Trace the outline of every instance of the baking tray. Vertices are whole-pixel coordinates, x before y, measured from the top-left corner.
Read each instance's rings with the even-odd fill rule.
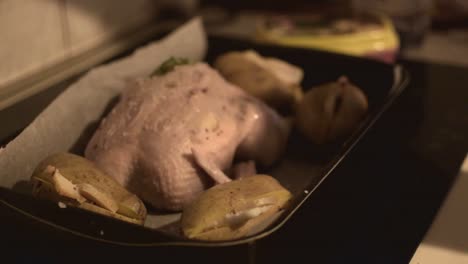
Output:
[[[43,224],[52,229],[63,231],[66,236],[75,236],[94,242],[136,247],[148,247],[169,246],[210,247],[242,245],[269,235],[286,223],[320,185],[334,170],[379,118],[382,113],[388,108],[405,88],[409,81],[409,74],[402,66],[390,65],[371,60],[307,49],[291,48],[260,44],[248,41],[230,39],[221,37],[208,36],[209,47],[206,61],[211,63],[216,56],[227,51],[253,49],[263,55],[277,57],[304,68],[305,77],[302,84],[305,90],[322,83],[336,80],[340,75],[345,75],[365,92],[369,101],[369,113],[357,129],[342,143],[320,147],[309,144],[296,130],[292,133],[283,159],[265,173],[273,175],[287,188],[293,193],[294,197],[286,211],[278,217],[272,225],[258,234],[240,239],[222,242],[203,242],[187,240],[160,231],[125,223],[111,218],[73,208],[59,209],[55,203],[38,200],[27,195],[23,195],[4,188],[0,188],[0,205],[4,210],[30,220],[31,225]]]

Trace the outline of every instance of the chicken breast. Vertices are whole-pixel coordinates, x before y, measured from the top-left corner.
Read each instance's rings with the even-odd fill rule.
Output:
[[[87,146],[84,156],[95,162],[97,166],[141,198],[156,208],[178,211],[202,192],[215,184],[227,182],[232,179],[225,174],[231,167],[235,156],[245,160],[253,160],[261,166],[270,166],[279,158],[286,144],[290,128],[290,124],[273,110],[257,99],[251,96],[236,86],[225,81],[218,73],[205,63],[197,63],[192,65],[181,65],[165,75],[139,80],[125,90],[119,102],[107,117],[103,120]]]

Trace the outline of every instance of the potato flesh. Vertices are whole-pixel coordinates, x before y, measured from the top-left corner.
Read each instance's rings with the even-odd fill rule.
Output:
[[[114,213],[117,212],[117,211],[119,207],[116,201],[111,197],[110,197],[106,194],[96,189],[96,188],[89,184],[84,183],[77,186],[80,194],[88,200],[93,202],[99,206],[110,211]]]
[[[58,169],[55,169],[53,173],[52,180],[53,185],[58,194],[75,200],[79,202],[79,203],[83,203],[86,199],[82,196],[75,185],[67,179],[61,174],[60,173]]]

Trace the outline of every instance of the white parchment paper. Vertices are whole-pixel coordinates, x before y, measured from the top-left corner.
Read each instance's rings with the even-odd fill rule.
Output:
[[[147,76],[165,60],[172,56],[185,57],[195,61],[202,60],[205,55],[207,47],[206,35],[200,19],[196,17],[163,39],[149,44],[136,50],[132,55],[105,65],[100,66],[91,70],[75,83],[70,86],[47,107],[26,129],[0,152],[0,186],[12,188],[19,183],[28,181],[36,165],[42,160],[53,153],[70,151],[90,125],[98,122],[111,101],[118,96],[128,81],[135,78]],[[179,215],[167,215],[156,217],[149,215],[145,226],[156,228],[174,221]]]

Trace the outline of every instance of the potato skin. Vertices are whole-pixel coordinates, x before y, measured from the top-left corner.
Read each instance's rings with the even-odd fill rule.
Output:
[[[273,108],[281,112],[289,112],[293,106],[302,96],[302,87],[300,86],[303,76],[303,71],[298,67],[290,64],[279,59],[261,56],[253,50],[235,51],[223,54],[216,59],[213,66],[222,74],[225,79],[243,89],[252,95],[260,99]]]
[[[306,92],[302,100],[296,106],[296,124],[299,130],[312,142],[316,144],[322,144],[332,142],[341,138],[351,133],[359,124],[365,116],[368,110],[368,103],[366,95],[356,86],[349,82],[346,77],[341,77],[338,81],[323,84],[312,88]]]
[[[107,175],[100,170],[90,161],[80,156],[69,153],[58,153],[52,155],[41,161],[35,169],[31,177],[31,181],[34,185],[33,190],[33,195],[37,197],[55,201],[62,201],[71,206],[75,206],[119,219],[134,223],[143,224],[147,211],[142,201],[136,196],[129,192],[112,178]],[[119,205],[119,209],[117,213],[113,213],[97,206],[86,202],[81,204],[53,193],[54,191],[50,184],[52,175],[47,169],[49,166],[58,169],[62,175],[74,184],[88,184],[93,186],[102,192],[112,197]]]
[[[247,177],[227,183],[214,186],[203,193],[192,203],[184,209],[181,220],[182,231],[186,237],[194,239],[207,240],[230,240],[242,237],[250,232],[257,225],[283,208],[292,197],[290,192],[280,185],[278,181],[272,177],[267,175],[257,175]],[[234,214],[260,206],[262,202],[268,200],[271,204],[267,210],[259,215],[237,225],[233,225],[226,221],[226,217],[230,214]]]

